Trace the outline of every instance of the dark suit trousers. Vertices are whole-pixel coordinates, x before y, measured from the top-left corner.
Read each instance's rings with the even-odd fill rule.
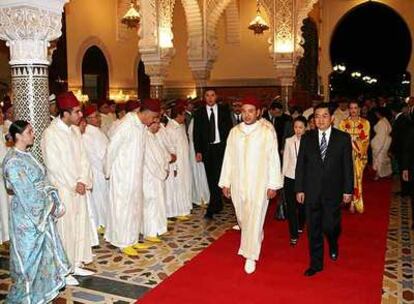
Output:
[[[295,184],[295,180],[290,178],[284,177],[284,191],[287,208],[287,212],[289,228],[290,236],[291,239],[298,239],[298,228],[302,229],[304,225],[305,221],[305,209],[303,204],[299,204],[296,199],[296,194],[294,190]]]
[[[206,213],[212,214],[220,212],[223,208],[222,198],[221,194],[221,190],[218,185],[220,177],[225,148],[225,143],[220,143],[218,144],[210,144],[206,155],[203,154],[203,159],[205,167],[210,193],[210,200],[208,208]]]
[[[311,260],[310,267],[317,270],[323,269],[324,243],[323,234],[326,236],[330,246],[337,247],[341,228],[341,217],[340,202],[321,199],[319,202],[314,202],[310,203],[306,202],[306,194],[305,196],[306,214],[308,233],[310,258]]]
[[[399,171],[400,183],[401,188],[400,190],[402,195],[410,195],[410,188],[411,186],[409,182],[405,182],[402,178],[402,167],[403,169],[402,162],[402,155],[396,155]]]

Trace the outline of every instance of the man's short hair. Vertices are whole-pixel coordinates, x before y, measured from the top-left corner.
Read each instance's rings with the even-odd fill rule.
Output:
[[[185,107],[178,106],[180,107],[173,107],[171,110],[171,115],[170,115],[172,119],[174,119],[178,116],[180,115],[184,115],[185,113]]]
[[[62,118],[64,117],[64,113],[66,112],[70,114],[72,114],[73,110],[73,108],[69,109],[63,109],[65,110],[59,109],[59,117]]]
[[[395,103],[391,105],[391,109],[393,112],[397,113],[401,112],[403,108],[403,104],[399,102],[400,103]]]
[[[315,107],[314,112],[315,114],[318,109],[327,109],[330,115],[332,116],[334,111],[333,110],[329,105],[328,103],[323,102],[321,103]]]
[[[212,91],[217,94],[216,88],[212,87],[207,87],[209,88],[205,88],[204,92],[204,96],[208,91]]]
[[[280,102],[276,101],[273,101],[270,106],[270,110],[274,110],[276,109],[283,110],[283,106]]]
[[[348,104],[348,106],[352,104],[355,104],[359,107],[361,107],[361,105],[359,101],[355,99],[351,99]]]

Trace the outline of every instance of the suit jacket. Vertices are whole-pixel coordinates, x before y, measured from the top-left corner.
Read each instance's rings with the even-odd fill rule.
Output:
[[[402,166],[401,170],[410,170],[412,173],[414,170],[414,127],[412,124],[407,132],[407,136],[403,146],[402,153]]]
[[[352,154],[352,145],[350,135],[332,127],[330,138],[328,144],[325,160],[322,162],[319,143],[318,130],[313,130],[308,132],[302,137],[297,162],[295,174],[295,192],[305,192],[305,200],[307,204],[318,204],[322,201],[333,201],[341,204],[343,194],[352,194],[354,189],[353,163]]]
[[[268,112],[265,112],[263,116],[266,119],[272,123],[275,129],[277,136],[278,140],[278,144],[279,150],[283,149],[284,145],[284,142],[286,138],[285,135],[285,130],[288,125],[292,122],[292,118],[288,115],[284,113],[280,116],[279,117],[275,117],[274,122],[272,120]]]
[[[411,122],[409,118],[403,114],[400,114],[393,124],[391,133],[392,141],[391,145],[390,150],[397,158],[398,159],[402,158],[401,157],[402,152],[405,139],[410,128]]]
[[[195,112],[194,117],[194,127],[193,136],[194,146],[196,153],[206,154],[208,150],[209,144],[208,133],[209,135],[209,120],[207,110],[205,106],[203,106]],[[216,118],[218,121],[218,125],[221,143],[226,144],[227,138],[232,127],[233,127],[232,122],[230,115],[230,112],[226,106],[222,105],[218,105],[217,117]]]
[[[232,125],[235,126],[238,124],[237,121],[236,114],[233,112],[232,111],[230,115],[231,117]],[[239,114],[240,116],[240,121],[241,119],[240,123],[241,122],[243,121],[241,117],[241,114]]]

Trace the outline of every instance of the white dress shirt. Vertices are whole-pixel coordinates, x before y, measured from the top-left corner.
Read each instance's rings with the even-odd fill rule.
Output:
[[[236,124],[239,120],[239,123],[243,122],[241,114],[237,114],[235,113],[234,114],[233,113],[234,117]]]
[[[213,109],[213,111],[215,119],[215,140],[213,144],[217,144],[221,142],[219,130],[218,123],[218,105],[216,104],[213,106],[212,107],[207,105],[206,107],[208,116],[208,119],[210,119],[211,113],[211,109]]]
[[[329,142],[332,129],[332,126],[330,126],[327,130],[323,131],[322,130],[318,130],[319,138],[319,146],[321,146],[322,137],[323,132],[325,132],[325,136],[327,143],[328,146],[329,144]]]
[[[286,139],[285,144],[283,159],[283,167],[282,172],[284,176],[291,179],[295,179],[295,174],[297,159],[298,154],[300,145],[300,138],[299,138],[295,135],[293,135],[293,136]]]

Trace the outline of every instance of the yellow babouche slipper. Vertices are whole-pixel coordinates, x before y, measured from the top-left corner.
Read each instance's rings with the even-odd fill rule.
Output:
[[[149,248],[150,246],[150,245],[143,243],[136,243],[138,244],[134,244],[132,247],[135,249],[140,250],[144,250]]]
[[[173,224],[176,222],[174,221],[173,221],[169,219],[168,218],[167,223],[168,225]]]
[[[98,233],[102,235],[104,235],[105,231],[105,227],[101,226],[99,226],[97,230]]]
[[[177,216],[177,219],[180,221],[186,221],[190,220],[190,217],[188,216]]]
[[[138,252],[131,246],[124,248],[120,251],[123,251],[121,252],[129,256],[138,256]]]
[[[162,241],[159,237],[155,236],[149,236],[144,239],[147,241],[153,243],[161,243]]]

